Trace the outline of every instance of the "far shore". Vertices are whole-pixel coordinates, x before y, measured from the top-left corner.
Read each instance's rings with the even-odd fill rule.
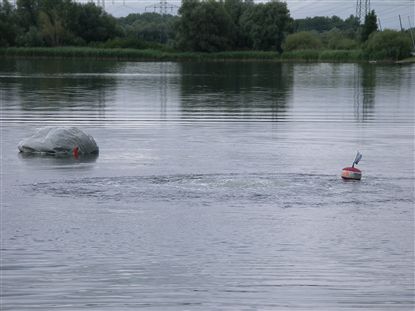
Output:
[[[401,63],[399,64],[408,63],[415,63],[415,56],[414,56],[401,60],[400,60],[395,63]]]
[[[15,58],[86,58],[116,60],[153,61],[265,61],[288,62],[374,62],[366,58],[362,50],[301,50],[281,53],[269,51],[232,51],[209,53],[185,52],[166,51],[150,49],[108,49],[88,47],[11,47],[7,48],[0,48],[0,57]],[[376,60],[375,62],[388,63],[415,63],[415,57],[411,57],[406,59],[397,61],[391,60]]]

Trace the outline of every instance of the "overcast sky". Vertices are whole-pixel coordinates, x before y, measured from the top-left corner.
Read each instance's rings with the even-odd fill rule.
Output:
[[[329,16],[336,15],[342,18],[345,18],[356,12],[356,4],[357,0],[286,0],[288,7],[293,18],[300,18],[316,16]],[[410,19],[410,23],[414,28],[415,6],[415,0],[370,0],[370,7],[375,10],[380,20],[381,27],[386,28],[399,29],[399,15],[401,15],[403,28],[409,28],[408,16]],[[159,4],[161,0],[94,0],[95,3],[105,1],[105,9],[116,17],[125,16],[131,13],[141,13],[145,11],[147,6],[147,11],[154,11],[154,6]],[[167,0],[168,4],[180,6],[181,0]],[[90,0],[78,0],[78,2],[86,2]],[[364,6],[365,0],[361,0]],[[257,3],[259,0],[255,0]]]

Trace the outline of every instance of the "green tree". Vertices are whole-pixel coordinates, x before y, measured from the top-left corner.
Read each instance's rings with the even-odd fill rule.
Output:
[[[349,17],[344,20],[344,24],[345,24],[343,28],[340,29],[344,30],[352,30],[356,32],[358,29],[360,25],[359,20],[356,16],[352,15],[349,16]]]
[[[348,50],[355,49],[358,47],[358,43],[356,40],[349,38],[346,32],[342,31],[337,28],[334,28],[329,31],[322,34],[321,35],[323,43],[326,47],[330,49],[341,50]]]
[[[64,43],[65,36],[66,32],[61,18],[56,10],[52,10],[51,12],[40,11],[39,16],[39,24],[41,28],[41,33],[46,43],[51,46],[57,46]]]
[[[398,60],[407,57],[411,56],[411,48],[412,48],[410,36],[406,33],[396,31],[392,30],[385,30],[381,32],[376,32],[371,35],[368,40],[366,46],[365,51],[371,59],[381,59]]]
[[[23,29],[24,31],[28,31],[30,27],[37,27],[37,21],[39,10],[39,1],[41,0],[17,0],[16,4],[17,8],[17,15],[18,21],[20,25]]]
[[[73,0],[17,0],[16,18],[22,30],[20,34],[16,39],[17,44],[26,46],[41,45],[45,44],[54,46],[58,45],[88,43],[92,41],[104,41],[122,34],[117,24],[115,19],[93,3],[82,4],[74,2]]]
[[[336,16],[328,17],[318,16],[312,17],[308,17],[304,19],[296,19],[294,22],[294,29],[296,32],[307,31],[316,31],[322,33],[330,30],[336,28],[343,31],[348,30],[352,30],[356,31],[359,25],[358,19],[351,14],[346,20],[342,20],[340,17]]]
[[[210,52],[222,51],[231,48],[232,24],[231,18],[225,9],[223,3],[213,0],[200,1],[198,0],[183,0],[179,13],[181,17],[177,24],[177,34],[176,39],[178,47],[183,50]]]
[[[83,5],[79,13],[76,28],[74,29],[74,33],[81,38],[86,42],[103,41],[110,39],[122,34],[116,23],[116,19],[105,12],[101,8],[97,6],[93,3],[88,3]]]
[[[326,25],[329,18],[325,17],[308,17],[304,19],[296,19],[294,22],[294,31],[296,32],[311,31],[319,31],[317,32],[327,31],[331,29],[331,25],[329,26]]]
[[[248,34],[253,49],[260,50],[276,50],[280,52],[282,51],[282,44],[285,38],[286,33],[290,30],[292,20],[290,18],[286,3],[284,3],[274,0],[266,3],[260,3],[250,7],[242,14],[240,23],[243,31]]]
[[[17,23],[15,11],[14,11],[12,6],[7,0],[3,0],[0,4],[0,46],[11,46],[15,44],[16,37],[19,31]]]
[[[365,18],[365,21],[363,25],[361,37],[362,42],[363,42],[367,41],[370,35],[371,34],[376,31],[377,31],[378,27],[377,22],[377,17],[374,10],[373,10],[367,14]]]
[[[317,49],[321,48],[322,44],[322,43],[319,37],[316,33],[310,32],[300,32],[288,35],[284,44],[284,51],[302,50]]]
[[[169,40],[173,40],[175,33],[174,25],[178,18],[177,16],[169,15],[163,15],[155,13],[144,13],[142,14],[129,14],[127,17],[119,18],[118,21],[123,29],[127,37],[132,39],[136,39],[149,42],[154,42],[166,44]]]
[[[232,23],[232,45],[234,49],[244,49],[249,47],[250,41],[248,35],[242,30],[241,23],[241,18],[245,11],[254,6],[253,0],[224,0],[225,9],[231,17]]]
[[[43,46],[44,42],[38,26],[38,16],[39,12],[40,0],[16,0],[16,21],[18,25],[20,30],[17,35],[15,41],[16,45],[21,46]]]

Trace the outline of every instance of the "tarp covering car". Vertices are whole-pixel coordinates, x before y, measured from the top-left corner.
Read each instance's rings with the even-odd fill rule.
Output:
[[[99,149],[93,137],[87,134],[75,127],[53,127],[49,126],[38,129],[36,133],[20,142],[18,146],[19,151],[25,153],[35,153],[51,155],[71,155],[78,156],[78,154],[84,155],[93,154],[98,154]]]

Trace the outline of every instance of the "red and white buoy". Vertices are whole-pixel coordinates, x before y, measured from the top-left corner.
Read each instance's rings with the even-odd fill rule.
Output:
[[[358,164],[362,157],[362,156],[363,155],[358,152],[354,161],[352,165],[352,167],[349,167],[343,168],[341,176],[343,179],[350,180],[360,180],[362,176],[362,171],[354,167],[355,164]]]
[[[360,180],[362,175],[361,172],[362,171],[358,169],[353,167],[345,167],[347,168],[343,168],[341,177],[344,179],[349,179]]]

